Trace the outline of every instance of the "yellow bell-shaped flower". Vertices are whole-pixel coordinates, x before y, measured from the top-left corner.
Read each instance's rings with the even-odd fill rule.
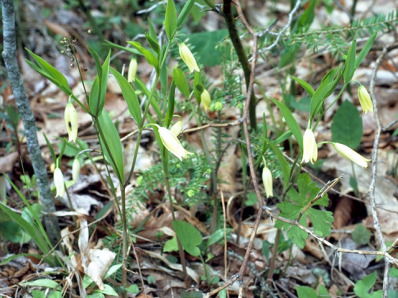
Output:
[[[68,102],[65,108],[64,115],[65,124],[67,129],[68,137],[68,141],[71,142],[71,141],[76,142],[78,130],[78,121],[77,114],[76,110],[71,102]]]
[[[135,79],[138,67],[137,60],[134,58],[133,57],[130,61],[128,72],[128,82],[130,83],[134,81]]]
[[[65,193],[64,177],[63,176],[62,172],[58,166],[54,171],[54,177],[53,175],[54,182],[56,189],[56,197],[64,197]]]
[[[366,88],[362,85],[358,88],[358,95],[359,101],[363,109],[363,113],[372,112],[373,112],[373,105],[372,100]]]
[[[78,158],[75,158],[72,165],[72,178],[73,182],[76,182],[79,176],[81,168],[81,166],[80,162]]]
[[[303,139],[303,156],[302,163],[307,163],[312,162],[310,163],[315,164],[316,161],[318,156],[318,150],[315,138],[313,131],[309,128],[307,128],[304,134]]]
[[[200,70],[192,53],[186,45],[185,43],[181,43],[180,45],[179,43],[179,52],[180,56],[184,62],[188,67],[191,74],[195,69],[195,71],[200,72]]]
[[[262,173],[262,178],[263,184],[265,191],[267,199],[268,198],[273,196],[273,181],[272,174],[268,167],[265,165],[265,161],[264,163],[264,167]]]
[[[188,157],[188,155],[192,154],[194,154],[184,149],[177,137],[175,136],[173,132],[172,132],[166,128],[155,125],[158,127],[158,131],[162,142],[166,149],[177,157],[181,162],[183,157],[184,158]]]
[[[211,102],[211,98],[209,93],[205,88],[201,94],[201,103],[203,106],[205,111],[207,111],[209,108]]]
[[[345,158],[350,160],[351,161],[364,168],[366,168],[370,159],[367,159],[362,156],[353,150],[349,147],[343,144],[339,143],[332,143],[333,146],[338,153]]]
[[[179,119],[170,129],[171,132],[177,137],[179,136],[182,131],[183,126],[182,119]]]

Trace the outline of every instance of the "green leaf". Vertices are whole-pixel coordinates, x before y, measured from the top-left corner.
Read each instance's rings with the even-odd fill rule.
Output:
[[[344,73],[344,80],[345,84],[349,84],[348,83],[352,78],[355,70],[355,66],[356,48],[356,39],[354,38],[352,42],[351,46],[348,52],[345,64]]]
[[[168,102],[167,111],[165,119],[165,126],[167,129],[170,125],[173,115],[174,111],[175,99],[175,84],[173,80],[172,82],[169,91]]]
[[[217,48],[217,45],[228,36],[228,32],[226,29],[216,30],[216,31],[196,33],[189,35],[189,43],[195,51],[195,57],[198,63],[207,66],[211,66],[220,65],[222,61],[222,54],[228,50],[224,47]]]
[[[165,242],[165,244],[163,248],[163,252],[169,252],[178,251],[178,246],[177,239],[178,238],[174,237]]]
[[[189,86],[185,75],[182,70],[178,68],[174,68],[173,71],[173,79],[177,87],[184,96],[188,99],[190,94],[189,90]]]
[[[355,62],[355,68],[356,70],[363,60],[367,55],[373,45],[377,35],[377,32],[375,32],[368,40],[358,55]]]
[[[332,137],[332,141],[335,142],[341,143],[348,146],[353,149],[357,149],[360,144],[363,133],[362,119],[359,112],[355,106],[350,102],[346,100],[342,104],[334,115],[331,126]]]
[[[311,4],[307,6],[304,12],[300,17],[297,23],[297,30],[302,33],[308,31],[310,27],[313,22],[315,14],[315,8],[317,1],[313,0],[311,0],[310,3]]]
[[[148,43],[153,50],[159,55],[160,53],[160,47],[156,39],[153,39],[147,32],[145,35],[148,42]]]
[[[200,245],[202,241],[202,237],[200,233],[195,227],[188,223],[183,221],[178,220],[174,220],[172,224],[177,236],[181,243],[185,251],[194,256],[199,256],[200,254],[200,250],[197,245]]]
[[[33,286],[51,288],[55,288],[59,286],[59,284],[53,280],[49,279],[38,279],[40,280],[31,281],[22,283],[23,286]]]
[[[352,234],[352,238],[355,243],[358,244],[365,244],[369,243],[371,236],[371,232],[365,227],[361,224],[358,224]]]
[[[166,6],[165,25],[165,30],[169,41],[172,39],[176,30],[177,24],[177,17],[175,5],[173,0],[168,0],[167,7]]]
[[[227,234],[231,232],[232,230],[231,228],[227,228],[225,232],[224,229],[219,229],[212,233],[206,243],[207,247],[209,247],[214,244],[224,239],[224,231],[226,235]]]
[[[144,48],[139,42],[133,41],[128,41],[128,43],[132,45],[134,47],[143,55],[149,64],[153,66],[156,70],[158,73],[159,64],[158,60],[154,53]]]
[[[104,280],[110,276],[116,273],[122,266],[122,264],[117,264],[112,266],[111,266],[105,275],[103,279]]]
[[[134,294],[138,294],[140,292],[139,287],[135,284],[130,285],[128,288],[126,288],[127,293],[128,292]]]
[[[104,289],[102,290],[95,290],[94,293],[97,292],[97,293],[101,293],[106,295],[115,296],[119,296],[117,292],[109,285],[108,284],[104,284]]]
[[[35,61],[38,64],[39,68],[33,64],[33,63],[28,60],[27,59],[28,64],[34,68],[34,69],[47,78],[51,81],[65,93],[69,96],[73,93],[72,92],[64,75],[46,61],[39,56],[30,51],[29,49],[25,48]]]
[[[313,289],[307,286],[299,286],[295,289],[297,290],[297,294],[299,298],[318,298],[318,296],[317,292]]]
[[[62,298],[62,292],[60,291],[53,291],[53,292],[49,294],[48,298]]]
[[[181,11],[178,17],[177,22],[177,28],[180,28],[182,24],[183,24],[191,10],[195,2],[195,0],[188,0],[184,5],[184,6]]]
[[[90,112],[95,116],[100,115],[104,106],[105,102],[105,98],[107,87],[108,75],[109,71],[110,55],[110,51],[101,68],[101,72],[98,73],[95,79],[90,93],[89,102]]]
[[[4,242],[5,241],[9,241],[15,243],[26,243],[30,241],[31,237],[26,233],[24,233],[24,231],[16,222],[12,221],[2,221],[4,222],[0,222],[0,235]],[[6,216],[2,214],[1,214],[1,216]]]
[[[119,72],[112,68],[110,68],[110,72],[113,74],[117,81],[121,89],[123,96],[126,101],[129,111],[131,115],[136,122],[138,126],[140,126],[142,122],[141,110],[139,102],[136,94],[132,86],[128,82],[126,78],[122,76]]]
[[[297,122],[293,116],[290,110],[282,103],[273,98],[270,99],[277,105],[277,106],[281,112],[286,121],[287,124],[292,133],[295,137],[298,144],[301,150],[303,150],[303,138],[301,130]]]
[[[312,97],[315,91],[314,90],[311,85],[306,82],[303,80],[297,77],[291,75],[290,77],[294,79],[295,81],[301,85],[308,94],[311,98]]]
[[[354,291],[356,295],[362,298],[363,297],[368,297],[369,294],[368,294],[371,289],[375,284],[377,277],[377,273],[376,271],[366,276],[360,281],[357,282],[354,287]]]
[[[44,292],[42,291],[36,290],[32,290],[33,298],[45,298],[46,296]]]
[[[116,174],[118,178],[120,183],[124,183],[124,173],[123,150],[118,131],[112,121],[107,112],[103,109],[101,114],[98,120],[98,125],[101,133],[100,138],[101,147],[103,151],[106,158],[112,167]]]
[[[290,168],[285,156],[283,154],[279,148],[271,141],[267,140],[267,143],[276,156],[279,162],[279,166],[281,167],[283,175],[283,190],[286,190],[289,184],[290,176]]]
[[[300,174],[297,180],[297,190],[293,188],[288,191],[287,196],[289,200],[287,200],[277,205],[281,211],[280,216],[291,220],[297,220],[301,212],[308,206],[318,193],[320,189],[311,179],[308,173]],[[299,221],[300,224],[307,227],[307,217],[310,218],[315,233],[320,236],[325,236],[330,234],[333,217],[332,213],[328,211],[324,211],[313,208],[315,206],[328,206],[328,201],[327,194],[323,194],[325,195],[316,201],[304,212]],[[304,247],[306,238],[309,237],[307,233],[296,226],[279,221],[277,221],[275,227],[286,230],[288,236],[295,244],[301,248]]]

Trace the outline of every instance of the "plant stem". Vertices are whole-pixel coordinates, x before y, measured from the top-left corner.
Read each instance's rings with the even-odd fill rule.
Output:
[[[245,79],[246,87],[248,91],[250,81],[251,71],[247,56],[245,52],[235,24],[234,15],[233,17],[232,9],[231,0],[223,0],[223,16],[225,20],[231,41],[237,54],[238,58],[243,70]],[[254,93],[252,91],[249,106],[249,117],[251,129],[255,130],[257,129],[256,116],[256,99]]]

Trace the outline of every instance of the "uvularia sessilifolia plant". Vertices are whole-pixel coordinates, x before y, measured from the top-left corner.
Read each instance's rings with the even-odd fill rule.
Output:
[[[188,0],[178,15],[173,1],[168,0],[165,19],[165,28],[167,39],[160,43],[153,27],[149,21],[150,30],[146,35],[147,47],[136,41],[127,42],[133,47],[125,47],[107,42],[110,46],[144,57],[156,74],[152,86],[148,89],[136,74],[138,65],[136,55],[131,59],[127,79],[115,69],[110,66],[110,52],[102,64],[97,54],[93,49],[89,50],[95,62],[97,73],[90,92],[85,91],[85,102],[80,101],[70,88],[65,78],[60,72],[34,53],[28,51],[37,64],[29,63],[33,68],[51,81],[70,97],[65,110],[65,119],[70,142],[77,142],[77,116],[74,105],[78,105],[91,116],[100,143],[103,160],[106,161],[109,187],[116,199],[120,197],[120,207],[123,229],[123,254],[122,285],[127,288],[127,267],[126,263],[130,242],[126,212],[126,188],[129,184],[134,172],[143,129],[152,129],[159,147],[166,189],[174,220],[175,216],[173,206],[175,199],[171,190],[169,178],[169,159],[173,156],[181,160],[195,155],[182,145],[178,135],[182,132],[180,119],[172,127],[172,120],[175,114],[175,87],[193,105],[192,110],[198,125],[202,125],[211,102],[210,94],[201,82],[201,69],[187,44],[183,40],[179,40],[177,34],[195,1]],[[301,129],[288,108],[278,100],[270,99],[279,109],[287,124],[289,131],[272,141],[267,137],[266,122],[264,122],[264,145],[258,156],[258,164],[263,163],[262,176],[266,198],[280,195],[290,199],[278,205],[281,210],[281,215],[291,219],[297,219],[301,222],[307,215],[312,219],[315,231],[324,236],[330,231],[330,222],[313,222],[318,210],[311,207],[317,204],[325,205],[327,198],[323,196],[313,202],[319,190],[309,177],[298,173],[302,164],[317,162],[317,146],[326,143],[331,143],[338,154],[363,167],[367,166],[368,160],[345,145],[326,141],[317,142],[315,138],[316,128],[325,111],[335,104],[352,80],[354,72],[368,52],[375,39],[374,34],[357,56],[355,39],[348,51],[346,61],[326,74],[317,90],[303,80],[293,77],[306,91],[311,98],[308,124],[303,135]],[[137,139],[133,160],[129,171],[125,172],[125,166],[123,158],[123,147],[117,130],[104,106],[108,75],[113,75],[120,86],[129,111],[138,126]],[[295,162],[291,165],[283,155],[278,145],[293,135],[300,149]],[[168,83],[168,60],[171,47],[178,47],[181,59],[190,71],[185,73],[180,66],[174,69],[171,83]],[[278,163],[271,168],[278,167],[283,186],[281,195],[273,190],[273,174],[266,159],[265,150],[271,150]],[[304,235],[294,227],[277,221],[277,227],[288,230],[288,236],[297,244],[303,247],[303,240],[309,235]],[[372,111],[371,100],[364,86],[359,86],[358,95],[364,112]],[[54,172],[54,180],[58,196],[63,196],[65,191],[62,172],[58,166]],[[338,87],[343,78],[343,86],[333,103],[324,109],[324,102]],[[212,163],[206,140],[201,130],[201,139],[208,164]],[[180,259],[186,274],[184,250],[178,240]],[[119,185],[114,185],[111,178],[110,167],[116,175]],[[217,179],[213,171],[212,182],[213,195],[215,195]],[[138,98],[134,89],[139,89],[143,94]],[[70,43],[71,53],[74,54],[73,44]],[[77,176],[75,167],[73,180]],[[158,82],[161,87],[157,90]],[[297,185],[297,190],[292,186]]]

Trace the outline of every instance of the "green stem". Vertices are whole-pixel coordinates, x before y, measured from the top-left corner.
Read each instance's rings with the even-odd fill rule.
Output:
[[[245,52],[235,24],[235,20],[233,15],[232,10],[231,0],[224,0],[223,11],[223,16],[225,20],[231,41],[237,54],[238,58],[243,70],[247,89],[249,88],[249,84],[251,72],[250,64],[249,64],[247,56]],[[249,115],[250,125],[253,130],[257,130],[256,115],[256,99],[253,91],[251,95],[249,107]]]

